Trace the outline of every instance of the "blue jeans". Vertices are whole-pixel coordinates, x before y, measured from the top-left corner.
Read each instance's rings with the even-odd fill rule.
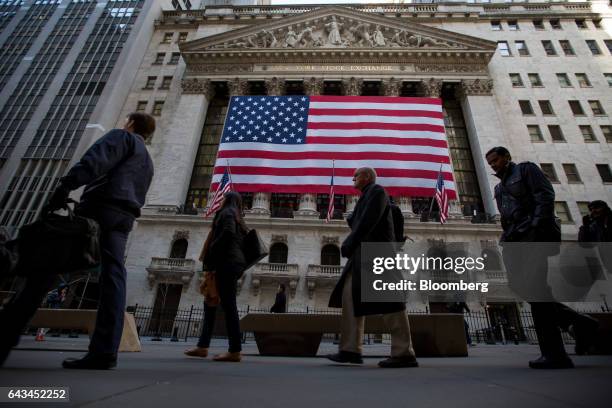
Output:
[[[94,219],[100,226],[101,269],[98,283],[100,288],[98,309],[95,327],[89,346],[89,351],[96,354],[117,353],[121,339],[123,328],[126,303],[126,272],[124,264],[125,251],[128,237],[134,222],[134,217],[121,211],[105,207],[97,207],[83,206],[76,209],[78,214]]]

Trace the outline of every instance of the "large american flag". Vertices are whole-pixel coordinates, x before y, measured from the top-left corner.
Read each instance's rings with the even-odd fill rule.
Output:
[[[378,173],[377,181],[393,196],[433,196],[440,165],[449,198],[456,198],[455,187],[444,128],[441,100],[436,98],[344,96],[233,96],[230,102],[221,139],[211,189],[216,188],[229,162],[231,167],[233,190],[245,192],[307,193],[328,193],[333,160],[335,162],[334,187],[336,194],[358,194],[352,183],[353,171],[359,167],[373,167]]]

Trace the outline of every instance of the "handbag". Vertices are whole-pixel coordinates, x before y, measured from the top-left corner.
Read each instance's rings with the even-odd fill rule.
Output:
[[[245,259],[246,263],[245,270],[249,269],[258,262],[268,255],[268,249],[264,242],[261,239],[255,229],[250,229],[246,234],[243,241],[243,252]]]
[[[199,288],[201,293],[205,299],[205,303],[209,306],[213,307],[219,305],[220,299],[216,282],[216,275],[214,271],[204,271],[204,278],[201,283]]]
[[[100,228],[96,221],[85,217],[75,215],[70,207],[66,206],[68,212],[66,216],[44,211],[39,219],[20,228],[17,238],[17,251],[18,259],[16,267],[17,274],[21,276],[28,276],[41,273],[57,274],[62,273],[70,273],[97,267],[100,263]]]

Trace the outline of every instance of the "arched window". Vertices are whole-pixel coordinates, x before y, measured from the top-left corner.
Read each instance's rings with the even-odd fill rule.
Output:
[[[340,265],[340,252],[337,246],[332,244],[328,244],[322,247],[321,254],[321,265]]]
[[[288,248],[286,244],[277,242],[272,245],[269,252],[269,263],[281,263],[286,264],[288,257]]]
[[[172,244],[172,245],[170,253],[170,258],[179,258],[184,259],[186,256],[188,246],[188,242],[186,239],[182,238],[177,240]]]

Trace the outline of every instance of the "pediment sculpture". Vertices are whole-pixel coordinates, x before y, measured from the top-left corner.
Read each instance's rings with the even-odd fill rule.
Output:
[[[324,18],[301,22],[283,27],[263,29],[239,38],[212,45],[212,49],[241,49],[245,48],[258,49],[271,49],[275,48],[288,49],[311,48],[438,48],[466,49],[465,45],[450,41],[420,34],[414,30],[385,26],[349,18],[332,15]]]

